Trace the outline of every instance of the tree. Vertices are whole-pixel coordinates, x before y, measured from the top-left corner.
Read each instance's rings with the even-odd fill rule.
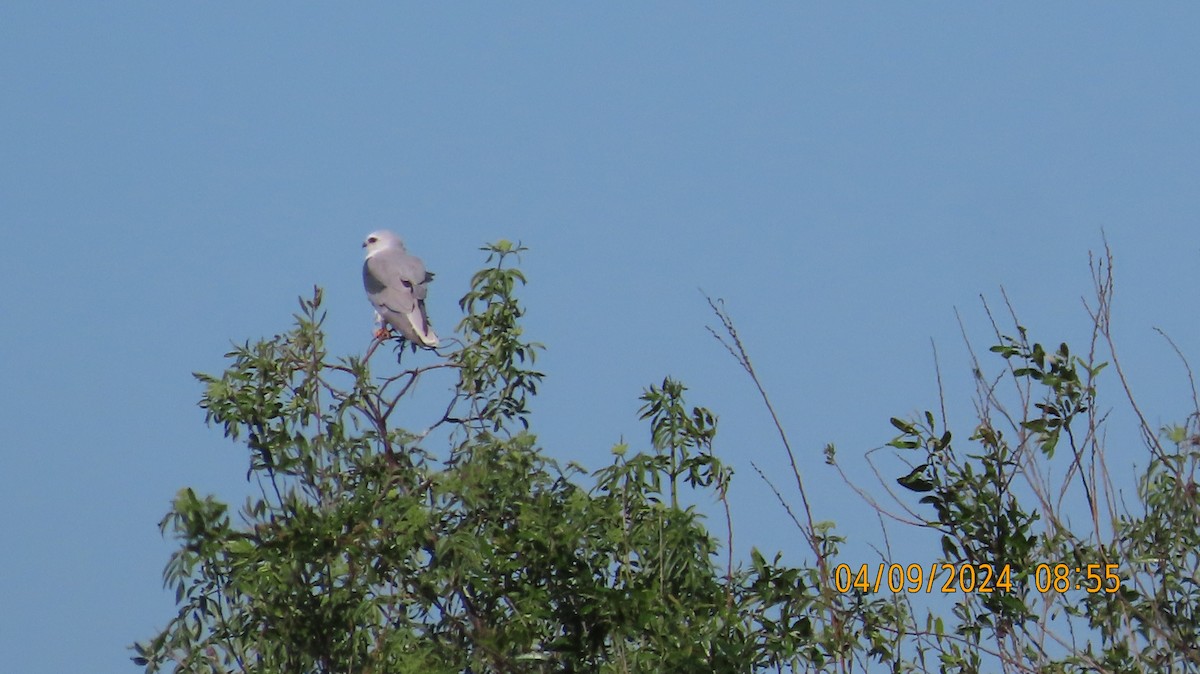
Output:
[[[712,453],[718,419],[709,409],[687,405],[684,384],[668,378],[644,391],[642,412],[652,438],[647,452],[616,445],[611,464],[589,474],[580,465],[557,466],[536,444],[528,404],[543,376],[534,367],[541,345],[524,340],[517,290],[526,279],[511,263],[524,249],[502,241],[484,248],[488,259],[462,300],[461,347],[437,363],[374,376],[363,357],[331,358],[325,350],[320,289],[304,300],[292,331],[234,349],[222,376],[198,374],[206,416],[250,452],[249,476],[261,489],[232,516],[228,504],[183,488],[160,526],[180,543],[163,572],[180,610],[159,634],[134,646],[134,660],[149,672],[520,672],[991,671],[1056,672],[1197,671],[1195,470],[1199,412],[1183,426],[1165,430],[1171,449],[1140,419],[1153,455],[1139,490],[1145,512],[1124,514],[1096,470],[1103,466],[1102,417],[1096,410],[1096,344],[1108,340],[1111,257],[1097,265],[1094,348],[1082,359],[1064,344],[1049,353],[1020,327],[991,350],[1010,367],[994,380],[977,367],[980,418],[965,452],[933,414],[892,422],[901,433],[888,446],[917,458],[897,482],[921,498],[916,506],[896,495],[913,525],[940,533],[940,549],[930,557],[953,569],[1011,568],[1008,591],[960,591],[944,614],[917,610],[907,591],[879,591],[838,558],[841,538],[832,523],[816,521],[793,455],[798,508],[776,490],[812,555],[808,564],[791,567],[752,548],[747,565],[734,564],[727,501],[732,475]],[[418,432],[392,421],[421,379],[448,374],[456,383],[442,414]],[[793,447],[722,304],[712,303],[722,327],[714,332],[757,385],[789,456]],[[1092,528],[1080,534],[1067,526],[1053,495],[1079,483],[1091,504]],[[1107,582],[1114,562],[1123,573],[1117,592],[1056,588],[1076,565]],[[693,504],[708,495],[725,509],[725,538],[715,536]],[[1062,612],[1081,628],[1064,637],[1051,629],[1049,617]],[[1017,384],[1017,407],[1007,407],[996,391],[1000,379]],[[1052,460],[1069,463],[1061,485],[1051,488],[1045,470]],[[901,585],[918,581],[910,569],[901,569]],[[831,444],[827,462],[839,465]]]

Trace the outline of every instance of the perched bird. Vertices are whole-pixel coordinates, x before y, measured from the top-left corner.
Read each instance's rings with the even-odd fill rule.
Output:
[[[440,342],[429,322],[425,306],[428,284],[433,278],[420,259],[408,253],[400,237],[390,231],[381,230],[369,234],[363,244],[366,254],[363,270],[364,286],[369,299],[376,309],[376,321],[380,326],[375,335],[382,338],[389,334],[387,326],[397,329],[414,347],[436,348]]]

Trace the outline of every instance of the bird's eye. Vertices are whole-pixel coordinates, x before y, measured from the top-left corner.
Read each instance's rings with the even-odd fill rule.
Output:
[[[373,236],[367,238],[368,243],[375,243],[377,240],[377,238]]]

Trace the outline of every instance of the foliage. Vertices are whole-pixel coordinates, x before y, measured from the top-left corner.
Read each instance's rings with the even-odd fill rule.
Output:
[[[713,560],[721,544],[707,532],[698,513],[677,503],[681,484],[706,489],[729,478],[711,451],[717,417],[683,402],[684,387],[670,379],[647,391],[645,413],[655,430],[651,452],[628,453],[621,447],[584,487],[580,467],[561,469],[542,454],[528,428],[528,403],[543,375],[532,368],[540,346],[524,340],[519,320],[524,312],[514,293],[525,278],[507,263],[522,249],[503,242],[487,248],[488,262],[462,300],[464,345],[444,361],[376,379],[358,357],[331,361],[323,346],[321,292],[302,302],[293,331],[230,351],[230,367],[220,376],[196,375],[206,388],[200,403],[208,418],[250,451],[250,477],[262,487],[233,517],[226,503],[182,489],[161,526],[181,543],[165,569],[165,582],[175,589],[179,612],[160,634],[135,646],[135,660],[152,672],[388,672],[693,671],[717,662],[727,671],[746,671],[773,660],[788,640],[755,640],[756,618],[784,600],[763,601],[752,588],[758,574],[720,574]],[[450,370],[458,380],[444,415],[420,433],[400,428],[391,421],[418,380]],[[428,436],[445,426],[451,445],[442,457],[425,449]]]
[[[888,446],[920,456],[919,463],[896,482],[921,496],[918,503],[929,508],[920,525],[940,532],[942,562],[1012,568],[1012,592],[962,593],[951,609],[956,620],[953,636],[940,629],[915,647],[939,654],[939,672],[984,672],[983,662],[1011,672],[1200,672],[1199,574],[1200,515],[1192,479],[1200,454],[1195,413],[1187,425],[1154,433],[1130,392],[1109,331],[1113,283],[1111,254],[1092,264],[1096,300],[1089,308],[1094,332],[1086,356],[1079,356],[1065,342],[1052,350],[1029,339],[1027,329],[1015,322],[1015,337],[996,331],[997,344],[989,349],[1007,362],[1007,369],[995,378],[987,378],[976,360],[978,422],[968,440],[976,449],[958,450],[950,430],[940,430],[931,411],[914,420],[891,420],[901,432]],[[1098,380],[1109,364],[1114,366],[1151,458],[1137,482],[1142,514],[1129,510],[1109,472],[1105,449],[1107,411],[1098,408]],[[999,384],[1010,382],[1016,403],[1004,401]],[[1072,519],[1082,512],[1087,524],[1073,527]],[[1108,350],[1109,362],[1099,361],[1100,351]]]
[[[534,368],[541,345],[525,339],[517,291],[527,280],[511,262],[525,249],[503,241],[483,248],[488,257],[462,300],[461,347],[426,365],[373,375],[366,357],[331,358],[324,347],[322,292],[303,300],[292,331],[233,349],[221,376],[199,374],[206,419],[249,450],[249,477],[259,490],[238,509],[182,488],[160,527],[180,543],[163,572],[179,610],[159,634],[134,646],[134,661],[150,672],[755,672],[759,671],[1020,672],[1199,672],[1200,520],[1194,475],[1200,462],[1200,409],[1183,424],[1154,432],[1129,396],[1151,457],[1138,483],[1139,511],[1122,503],[1104,462],[1105,414],[1098,407],[1101,346],[1127,392],[1108,328],[1112,292],[1111,257],[1097,263],[1093,340],[1085,356],[1063,344],[1049,351],[1017,323],[1012,337],[997,328],[993,353],[1005,367],[992,377],[975,361],[978,421],[968,433],[952,433],[943,413],[891,419],[899,433],[886,447],[910,463],[898,478],[894,512],[869,499],[901,526],[931,531],[939,542],[928,568],[1010,568],[1007,590],[960,592],[930,607],[917,607],[912,590],[880,591],[841,568],[842,533],[815,517],[790,440],[722,303],[711,302],[722,327],[713,332],[756,385],[791,463],[798,506],[762,471],[812,555],[799,567],[752,547],[735,565],[730,508],[732,474],[714,453],[719,418],[712,411],[686,403],[684,384],[667,376],[641,397],[650,444],[643,452],[616,444],[610,464],[588,474],[578,465],[559,466],[543,453],[534,434],[530,404],[544,375]],[[418,431],[396,422],[420,381],[442,377],[453,383],[443,413]],[[693,504],[719,501],[726,521],[720,538]],[[1069,495],[1083,496],[1087,526],[1073,526]],[[1090,591],[1066,582],[1093,572],[1109,585]],[[846,477],[831,444],[826,461]]]

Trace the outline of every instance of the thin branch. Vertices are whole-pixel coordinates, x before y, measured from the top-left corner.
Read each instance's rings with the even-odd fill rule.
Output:
[[[815,537],[815,526],[809,501],[793,448],[780,419],[760,379],[757,374],[732,321],[725,309],[723,300],[714,300],[705,294],[709,305],[721,323],[729,341],[711,327],[707,327],[708,331],[722,344],[751,378],[766,407],[787,454],[804,509],[808,528],[800,527],[816,556],[823,578],[827,578],[826,560]]]
[[[1200,395],[1198,397],[1194,374],[1189,362],[1173,339],[1161,328],[1155,327],[1153,329],[1164,338],[1174,351],[1180,360],[1187,373],[1187,377],[1191,392],[1194,412],[1198,416],[1200,416]]]

